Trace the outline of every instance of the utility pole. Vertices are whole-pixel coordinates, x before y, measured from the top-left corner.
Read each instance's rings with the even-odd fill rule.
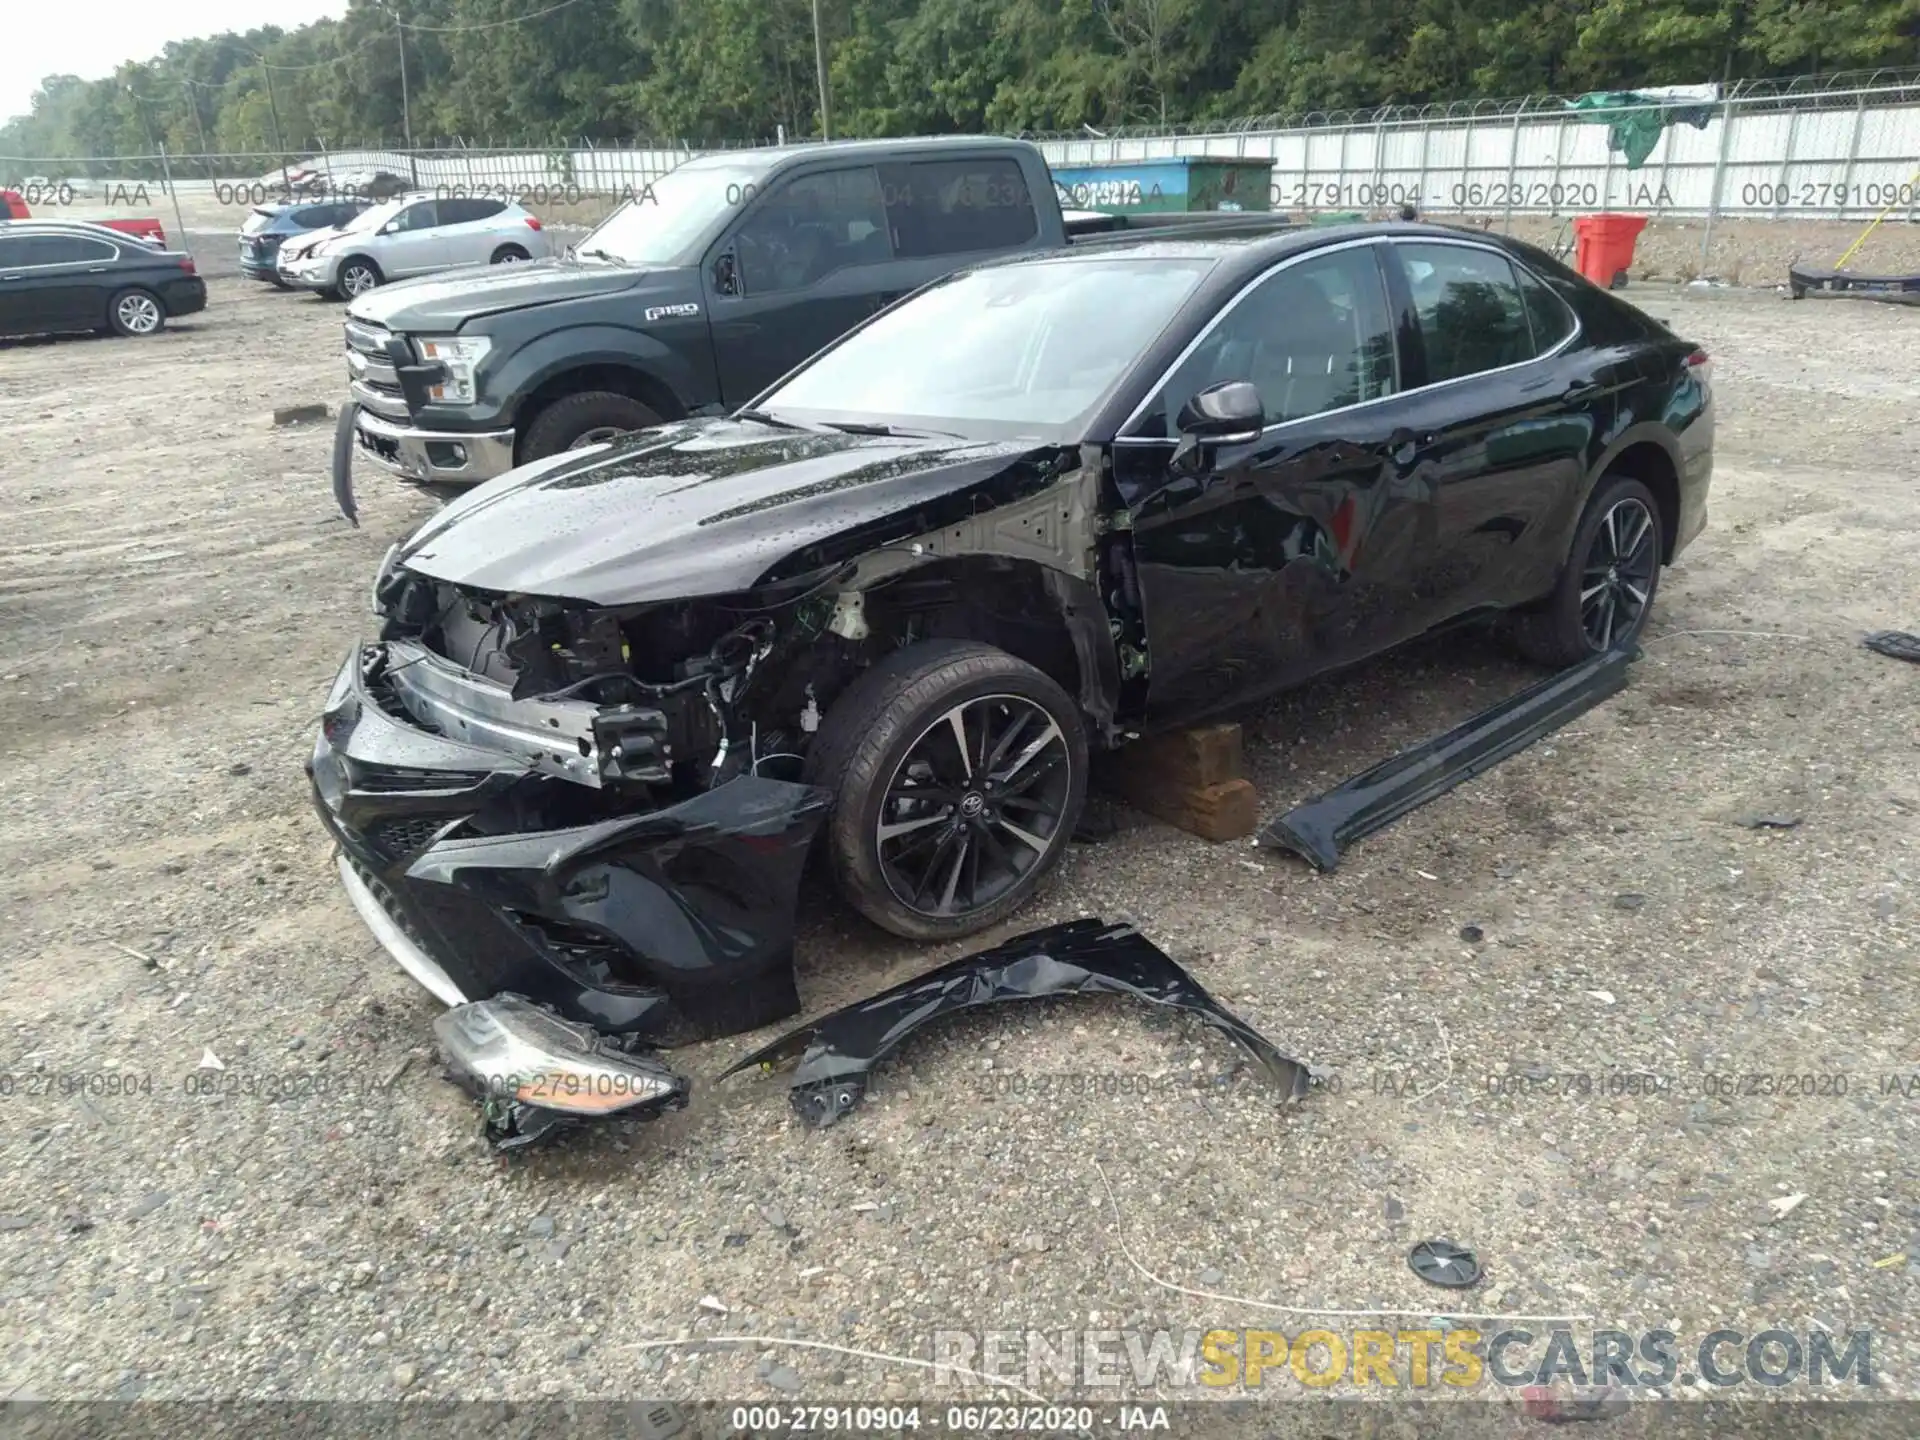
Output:
[[[419,184],[416,157],[413,150],[404,37],[404,30],[396,3],[394,11],[401,83],[404,140],[407,149],[411,186],[417,190]]]
[[[126,83],[125,88],[133,102],[140,119],[152,152],[157,158],[159,145],[139,95],[131,83]]]
[[[820,15],[820,0],[812,0],[812,16],[816,55],[816,65],[822,133],[822,141],[831,140],[830,108],[827,70]]]
[[[259,58],[264,77],[274,135],[275,150],[279,157],[283,180],[283,186],[291,199],[291,184],[287,169],[286,154],[271,78],[272,67],[261,57],[255,57]]]

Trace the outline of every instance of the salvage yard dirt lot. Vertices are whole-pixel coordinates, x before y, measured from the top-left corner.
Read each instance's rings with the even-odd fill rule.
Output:
[[[1135,921],[1230,1006],[1330,1080],[1291,1112],[1215,1033],[1120,999],[1052,1001],[966,1018],[914,1042],[862,1110],[827,1132],[803,1131],[774,1079],[711,1077],[767,1034],[683,1051],[694,1103],[654,1125],[611,1126],[509,1164],[486,1149],[472,1104],[439,1077],[428,1043],[434,1002],[379,951],[339,889],[301,768],[329,680],[369,621],[367,583],[385,547],[431,513],[433,499],[361,470],[364,529],[347,528],[326,493],[330,424],[274,429],[271,408],[342,396],[338,306],[216,278],[209,309],[152,340],[0,344],[0,1296],[7,1318],[0,1396],[54,1398],[642,1397],[829,1402],[1019,1398],[884,1360],[776,1343],[647,1348],[646,1341],[754,1335],[929,1360],[937,1331],[1422,1327],[1431,1313],[1578,1317],[1577,1330],[1672,1328],[1684,1359],[1709,1331],[1871,1329],[1872,1389],[1734,1386],[1729,1395],[1915,1397],[1920,1378],[1920,669],[1863,650],[1862,631],[1920,626],[1920,312],[1750,293],[1631,292],[1713,353],[1721,423],[1709,529],[1666,577],[1646,653],[1622,696],[1355,848],[1333,876],[1241,844],[1210,845],[1114,806],[1115,836],[1076,848],[1038,904],[977,944],[924,949],[878,935],[813,888],[802,910],[801,995],[814,1014],[1020,930],[1088,914]],[[1268,815],[1467,715],[1532,678],[1493,639],[1438,639],[1287,697],[1250,722],[1249,759]],[[1426,1287],[1405,1264],[1411,1244],[1437,1234],[1475,1247],[1488,1279],[1461,1294]],[[1283,1364],[1260,1390],[1160,1392],[1262,1398],[1265,1432],[1333,1420]],[[1470,1408],[1517,1433],[1519,1405]],[[1132,1382],[1086,1399],[1152,1398]]]

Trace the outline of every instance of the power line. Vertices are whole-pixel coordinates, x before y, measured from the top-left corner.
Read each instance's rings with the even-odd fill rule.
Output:
[[[490,30],[528,22],[570,7],[582,0],[559,0],[559,2],[537,11],[500,20],[466,25],[438,26],[409,24],[395,19],[401,29],[423,33],[468,33]]]

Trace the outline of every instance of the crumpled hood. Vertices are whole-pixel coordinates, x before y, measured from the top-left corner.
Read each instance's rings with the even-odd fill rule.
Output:
[[[722,419],[682,422],[608,445],[563,453],[491,480],[447,505],[406,543],[399,560],[413,571],[467,587],[615,604],[731,593],[750,588],[787,555],[848,530],[987,481],[1039,449],[1030,442],[982,443],[943,437],[899,437],[773,429],[758,423]]]
[[[395,331],[449,333],[478,317],[532,306],[613,295],[632,288],[653,273],[642,269],[553,258],[507,265],[480,265],[399,281],[362,294],[349,305],[348,317],[369,321]]]

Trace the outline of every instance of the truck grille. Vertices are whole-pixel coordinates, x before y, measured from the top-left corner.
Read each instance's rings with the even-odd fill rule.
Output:
[[[348,320],[344,327],[351,396],[363,406],[390,419],[405,420],[409,418],[402,390],[386,349],[391,333],[383,327],[362,321]]]

